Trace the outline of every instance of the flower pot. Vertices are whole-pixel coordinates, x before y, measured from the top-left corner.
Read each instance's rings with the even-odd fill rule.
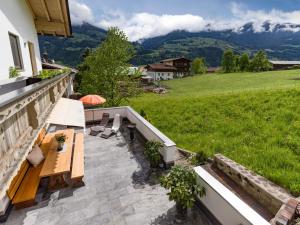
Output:
[[[177,223],[182,223],[185,219],[186,221],[187,215],[187,208],[184,208],[181,204],[176,202],[176,214],[175,219]]]
[[[57,150],[60,151],[62,150],[64,146],[64,142],[58,142]]]

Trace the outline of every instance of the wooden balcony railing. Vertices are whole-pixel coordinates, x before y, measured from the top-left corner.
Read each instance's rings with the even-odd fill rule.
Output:
[[[69,73],[65,73],[57,76],[51,79],[48,79],[5,94],[0,96],[0,199],[4,196],[13,178],[18,171],[22,163],[25,159],[41,129],[46,126],[46,120],[59,98],[61,98],[64,94],[68,95],[67,91],[68,87],[72,81],[72,75]]]

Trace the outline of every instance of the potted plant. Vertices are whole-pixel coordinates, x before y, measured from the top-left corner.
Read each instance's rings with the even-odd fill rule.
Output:
[[[188,208],[192,208],[197,198],[197,196],[202,197],[205,195],[205,188],[197,183],[195,171],[187,167],[177,165],[172,168],[170,172],[167,176],[163,176],[160,180],[161,186],[170,191],[168,194],[170,201],[174,200],[176,203],[176,211],[177,209],[176,220],[179,222],[186,219],[187,211]]]
[[[9,78],[15,78],[20,76],[20,73],[18,69],[14,67],[9,67]]]
[[[67,138],[65,134],[58,134],[54,136],[56,137],[55,138],[58,144],[57,150],[60,151],[63,149],[64,145],[65,142]]]
[[[145,149],[144,153],[147,159],[149,160],[151,168],[157,168],[161,161],[161,156],[159,151],[161,147],[162,149],[162,144],[158,142],[154,141],[147,141],[145,145]]]

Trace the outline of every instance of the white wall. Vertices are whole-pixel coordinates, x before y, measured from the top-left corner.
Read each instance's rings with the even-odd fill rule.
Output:
[[[14,65],[12,53],[9,38],[8,32],[10,32],[18,36],[19,36],[21,50],[24,68],[19,75],[24,76],[32,76],[32,70],[30,58],[29,49],[27,42],[29,41],[34,44],[36,61],[38,70],[39,71],[42,69],[41,64],[40,54],[37,35],[32,15],[30,10],[27,6],[25,0],[1,0],[0,3],[0,54],[0,80],[8,79],[9,75],[9,67]]]
[[[169,80],[174,79],[174,73],[172,72],[157,72],[149,71],[148,70],[147,75],[152,77],[154,81],[155,80]]]
[[[271,225],[263,218],[244,202],[222,184],[201,167],[196,167],[195,170],[198,176],[198,182],[205,187],[206,193],[207,194],[203,197],[199,199],[211,213],[224,225]]]
[[[160,153],[167,164],[170,164],[174,162],[176,155],[177,147],[176,149],[176,144],[160,131],[130,107],[124,106],[125,107],[105,108],[94,109],[89,110],[85,110],[85,116],[86,122],[97,120],[97,121],[101,120],[103,113],[109,113],[111,119],[115,117],[113,116],[118,113],[123,117],[128,119],[130,122],[135,123],[138,131],[148,140],[152,141],[157,141],[161,142],[164,146]]]

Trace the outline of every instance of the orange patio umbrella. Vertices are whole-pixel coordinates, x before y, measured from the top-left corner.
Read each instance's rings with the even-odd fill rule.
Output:
[[[82,101],[84,105],[92,106],[104,104],[106,101],[106,99],[98,95],[89,95],[85,96],[81,98],[80,99],[81,103]],[[93,111],[93,123],[94,121],[94,109]]]
[[[85,96],[81,98],[80,97],[80,101],[82,101],[84,105],[100,105],[105,103],[106,101],[106,99],[98,95],[87,95]]]

